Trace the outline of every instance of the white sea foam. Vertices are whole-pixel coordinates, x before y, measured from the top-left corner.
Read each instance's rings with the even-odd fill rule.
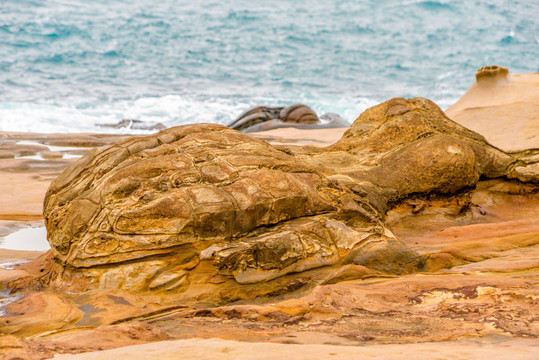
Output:
[[[246,97],[204,96],[192,97],[184,95],[171,94],[159,97],[143,97],[133,100],[123,100],[110,103],[103,103],[79,107],[75,104],[58,102],[37,104],[20,102],[10,103],[0,103],[0,130],[5,131],[55,133],[55,132],[70,133],[79,132],[144,134],[150,131],[124,128],[119,129],[103,126],[116,124],[123,119],[137,119],[151,124],[160,123],[168,127],[196,123],[217,123],[226,125],[246,110],[256,105],[284,106],[296,103],[303,103],[313,108],[320,116],[326,113],[337,113],[351,123],[363,110],[378,103],[372,99],[329,96],[320,99],[310,94],[286,94],[280,102],[269,97],[259,96],[250,98]]]
[[[474,71],[482,65],[496,64],[508,67],[512,73],[536,72],[539,50],[537,37],[539,2],[528,0],[504,1],[500,0],[452,1],[447,0],[337,1],[312,0],[308,4],[283,0],[256,3],[243,0],[210,3],[168,0],[159,1],[141,0],[131,2],[99,1],[97,5],[84,0],[31,2],[40,6],[21,6],[21,0],[1,0],[0,18],[0,131],[145,133],[140,130],[102,128],[97,124],[113,124],[128,118],[161,123],[166,126],[205,122],[225,124],[255,104],[272,106],[306,103],[321,115],[331,111],[351,122],[367,107],[394,97],[427,97],[445,109],[461,96],[474,80]]]

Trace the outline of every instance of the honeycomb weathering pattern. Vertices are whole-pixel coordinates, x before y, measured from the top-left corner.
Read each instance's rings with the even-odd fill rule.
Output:
[[[77,284],[81,288],[123,288],[142,291],[161,289],[169,291],[186,291],[201,261],[210,261],[218,274],[228,274],[241,284],[272,280],[283,275],[325,266],[353,263],[388,273],[401,273],[421,269],[422,257],[397,240],[383,224],[387,204],[415,193],[452,192],[476,184],[480,177],[515,177],[525,181],[537,182],[536,164],[503,152],[487,144],[483,137],[454,123],[432,102],[421,98],[407,100],[396,98],[367,110],[354,123],[339,142],[323,150],[306,147],[276,147],[220,125],[202,124],[171,128],[152,135],[135,137],[92,151],[66,169],[51,185],[45,198],[44,213],[53,255],[60,267],[55,283],[60,286]]]

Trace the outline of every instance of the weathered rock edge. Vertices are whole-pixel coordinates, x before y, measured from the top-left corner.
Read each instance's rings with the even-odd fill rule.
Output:
[[[215,276],[232,277],[240,284],[255,283],[321,267],[336,267],[346,264],[362,265],[379,272],[398,274],[420,270],[425,260],[393,236],[383,222],[389,204],[417,193],[452,193],[475,185],[481,178],[505,178],[539,184],[539,151],[532,150],[515,154],[508,154],[488,144],[483,137],[453,122],[431,101],[421,98],[406,99],[395,98],[365,111],[337,143],[326,148],[282,146],[276,147],[223,126],[206,124],[182,126],[164,130],[154,135],[135,137],[93,150],[68,168],[51,185],[44,200],[44,215],[55,268],[50,279],[52,286],[82,290],[123,288],[136,291],[183,292],[202,278],[196,273],[214,272]]]

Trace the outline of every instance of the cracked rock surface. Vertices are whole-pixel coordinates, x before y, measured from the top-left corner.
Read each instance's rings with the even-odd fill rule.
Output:
[[[406,99],[395,98],[365,111],[337,143],[325,148],[290,146],[275,146],[219,125],[201,124],[171,128],[149,136],[133,137],[92,151],[66,169],[51,185],[45,198],[44,213],[54,264],[48,278],[53,286],[80,290],[95,289],[120,289],[182,293],[199,282],[208,280],[200,274],[235,280],[239,284],[253,284],[319,268],[332,270],[350,263],[386,274],[402,274],[423,270],[425,258],[398,240],[384,224],[387,207],[414,194],[450,194],[475,186],[481,178],[514,178],[535,184],[539,182],[536,151],[508,154],[488,144],[482,136],[453,122],[431,101],[421,98]],[[313,285],[320,282],[321,278],[307,278],[304,283]]]

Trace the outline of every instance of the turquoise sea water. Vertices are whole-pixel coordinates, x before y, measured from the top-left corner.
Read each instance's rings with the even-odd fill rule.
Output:
[[[161,122],[168,126],[199,122],[227,123],[249,107],[256,105],[283,105],[301,102],[313,107],[318,113],[334,112],[351,121],[366,108],[395,96],[422,96],[432,99],[444,109],[456,101],[473,81],[475,69],[484,65],[497,64],[509,67],[511,72],[539,72],[539,0],[492,1],[348,0],[325,1],[321,0],[299,1],[276,0],[256,1],[238,0],[224,1],[140,0],[129,2],[113,0],[0,0],[0,130],[53,132],[109,131],[95,124],[114,123],[127,118]]]

